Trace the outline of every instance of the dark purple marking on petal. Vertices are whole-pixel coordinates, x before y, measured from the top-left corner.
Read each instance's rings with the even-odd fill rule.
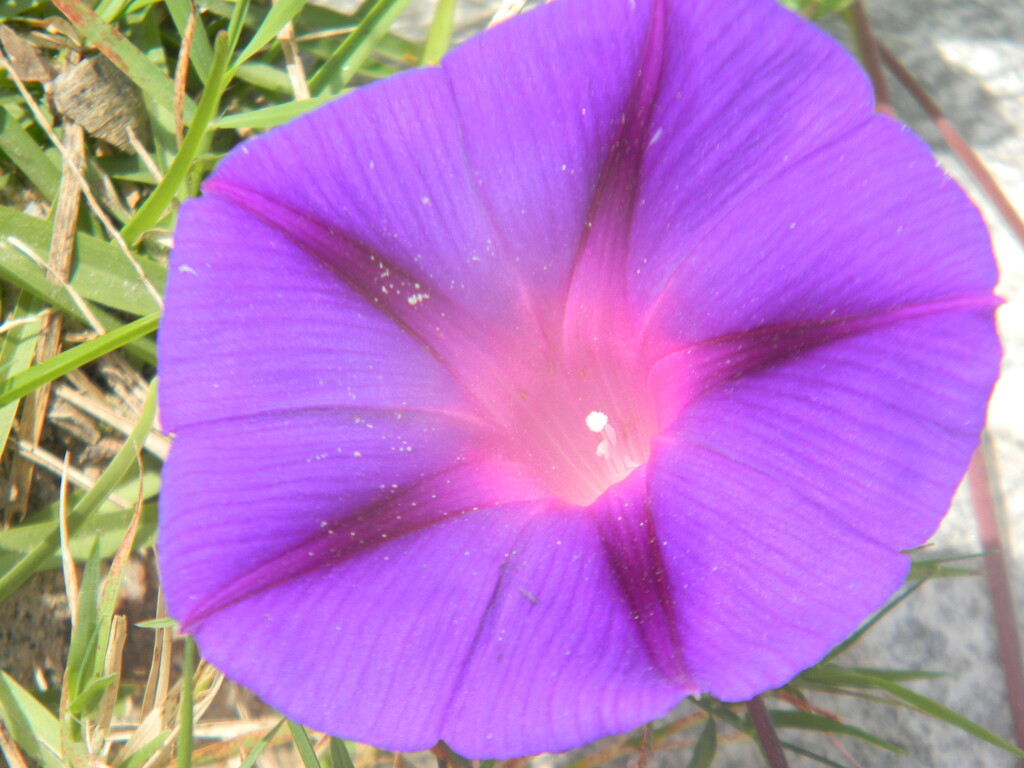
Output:
[[[760,370],[774,366],[819,347],[858,334],[916,319],[951,312],[979,313],[987,317],[1002,301],[993,295],[979,294],[928,302],[853,317],[835,318],[822,321],[762,327],[705,341],[679,349],[662,357],[651,367],[651,380],[658,406],[658,422],[666,427],[675,422],[696,397],[728,381],[755,374]]]
[[[290,209],[267,197],[214,176],[205,186],[205,191],[230,202],[279,230],[303,249],[314,259],[328,266],[338,278],[357,291],[443,361],[473,349],[487,342],[480,319],[469,316],[467,305],[455,306],[451,300],[437,292],[425,276],[409,274],[385,255],[374,253],[350,233],[335,230],[309,214]]]
[[[650,141],[650,119],[657,98],[662,72],[665,47],[665,4],[663,0],[653,0],[644,46],[630,93],[621,116],[619,125],[598,178],[582,235],[566,300],[563,322],[566,344],[577,344],[598,335],[607,336],[621,320],[611,308],[625,305],[627,284],[625,273],[629,252],[629,242],[644,153]],[[623,343],[635,343],[632,338]]]
[[[667,679],[683,687],[691,687],[693,682],[686,672],[683,655],[683,645],[668,573],[664,563],[647,492],[647,472],[641,469],[611,488],[590,507],[607,555],[609,566],[621,588],[646,649],[652,660]]]
[[[354,516],[348,506],[340,505],[337,519],[324,519],[316,534],[273,559],[264,562],[198,603],[180,619],[183,631],[191,631],[206,618],[230,605],[269,589],[273,589],[318,570],[328,569],[352,558],[433,525],[489,507],[532,501],[537,492],[526,484],[522,488],[524,499],[510,495],[509,468],[490,469],[473,463],[445,469],[433,476],[425,477],[359,509]],[[500,494],[496,492],[495,475],[502,478]]]
[[[993,260],[977,256],[990,252],[990,241],[980,216],[954,182],[944,175],[923,143],[886,117],[877,116],[808,154],[732,201],[720,219],[685,251],[669,248],[651,256],[671,261],[671,269],[655,298],[644,308],[645,342],[656,347],[659,342],[692,343],[770,325],[813,323],[973,295],[990,296],[997,277]]]
[[[871,86],[852,57],[824,33],[776,3],[708,0],[667,3],[665,64],[659,96],[651,121],[651,140],[645,152],[631,238],[629,275],[631,303],[641,312],[662,294],[665,278],[737,200],[756,193],[764,181],[799,163],[801,159],[872,118]]]
[[[564,750],[592,739],[595,734],[621,733],[667,713],[682,697],[696,691],[667,678],[648,653],[619,582],[608,566],[608,557],[593,510],[552,506],[534,509],[503,566],[501,578],[475,636],[472,649],[446,709],[448,714],[440,736],[461,755],[510,757]]]

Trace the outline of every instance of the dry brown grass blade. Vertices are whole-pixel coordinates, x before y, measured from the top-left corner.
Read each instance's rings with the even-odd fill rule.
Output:
[[[14,742],[2,720],[0,720],[0,750],[10,768],[29,768],[28,764],[25,760],[20,750]]]
[[[114,708],[117,702],[121,678],[124,646],[127,638],[127,620],[123,615],[114,616],[104,663],[104,675],[116,674],[115,681],[105,692],[98,708],[99,716],[96,723],[97,736],[102,743],[107,744]]]
[[[194,38],[197,12],[193,1],[190,5],[190,12],[182,38],[179,54],[174,73],[174,112],[175,132],[179,146],[184,138],[184,112],[186,96],[186,89],[190,60],[191,50]]]
[[[20,454],[37,465],[51,471],[59,476],[62,472],[63,462],[53,454],[37,446],[32,446],[26,441],[18,440],[15,444]],[[74,467],[69,467],[67,474],[68,481],[80,488],[87,490],[91,489],[95,483],[93,479]],[[117,494],[111,493],[106,500],[122,509],[132,509],[132,504]]]
[[[104,402],[96,400],[65,385],[58,385],[55,395],[70,404],[123,434],[129,435],[135,424],[128,418],[120,414]],[[169,452],[170,438],[154,429],[147,435],[144,445],[145,449],[158,458],[165,460]]]
[[[286,64],[286,70],[291,83],[294,96],[296,101],[309,100],[310,96],[305,70],[300,58],[293,24],[290,20],[281,29],[277,36],[282,46]],[[273,0],[275,4],[279,1]]]
[[[240,755],[247,753],[281,720],[278,716],[248,723],[234,723],[227,725],[214,724],[214,729],[198,727],[195,732],[196,739],[216,739],[214,743],[206,745],[194,750],[193,755],[193,765],[202,765],[216,764],[225,765],[237,764]],[[286,744],[290,741],[290,736],[285,728],[276,734],[269,744],[270,747]]]
[[[76,566],[70,548],[67,518],[67,485],[69,466],[69,454],[65,454],[61,478],[58,517],[60,540],[60,549],[65,588],[72,625],[74,628],[78,615],[79,587]]]
[[[63,169],[54,214],[47,273],[52,282],[66,284],[70,271],[80,203],[79,180],[84,169],[84,130],[70,120],[65,126],[63,148]],[[49,384],[40,387],[24,398],[18,431],[20,440],[26,441],[33,447],[38,445],[43,429],[50,392]],[[20,454],[13,460],[11,485],[14,497],[8,511],[9,521],[17,522],[23,519],[28,509],[30,491],[35,465]],[[63,329],[63,315],[57,311],[43,318],[36,349],[35,363],[39,364],[51,358],[60,351],[60,342]]]

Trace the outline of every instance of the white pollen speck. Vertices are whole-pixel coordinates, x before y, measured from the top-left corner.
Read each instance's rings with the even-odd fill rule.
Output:
[[[648,144],[649,147],[659,141],[663,134],[663,129],[659,126],[655,131]]]
[[[796,222],[791,222],[789,226],[789,229],[792,230],[796,228]]]
[[[431,201],[429,197],[425,196],[421,198],[421,203],[424,205],[430,205]]]
[[[187,265],[180,265],[177,270],[182,273],[190,274],[194,275],[198,274],[193,268]]]
[[[581,116],[586,116],[587,112],[586,108],[582,108],[581,111]]]
[[[407,301],[410,306],[415,306],[421,302],[429,298],[429,294],[423,293],[418,293],[407,296]]]
[[[362,453],[359,451],[353,451],[353,457],[358,458],[362,457]]]
[[[608,423],[608,416],[602,412],[596,411],[591,411],[585,419],[588,429],[595,433],[600,433]]]

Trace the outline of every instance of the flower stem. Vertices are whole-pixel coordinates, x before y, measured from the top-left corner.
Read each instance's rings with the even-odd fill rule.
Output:
[[[854,35],[861,59],[873,85],[877,111],[891,116],[895,115],[883,70],[878,43],[874,35],[862,0],[856,0],[846,11],[846,19]]]
[[[788,762],[779,740],[770,716],[766,707],[759,695],[747,702],[747,708],[753,724],[756,730],[761,747],[770,768],[788,768]]]
[[[1018,632],[1009,573],[1005,552],[1005,537],[1000,528],[1000,517],[1005,517],[991,442],[988,433],[983,433],[981,445],[972,459],[968,472],[970,495],[985,556],[984,562],[994,614],[1001,663],[1005,678],[1008,700],[1017,746],[1024,746],[1024,663],[1022,659],[1020,636]],[[1017,764],[1024,768],[1024,759]]]

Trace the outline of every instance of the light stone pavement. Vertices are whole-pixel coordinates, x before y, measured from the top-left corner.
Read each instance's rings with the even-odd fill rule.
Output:
[[[1011,0],[875,0],[867,7],[877,35],[926,87],[983,160],[1018,209],[1024,209],[1024,3]],[[872,630],[868,637],[844,658],[847,663],[876,667],[943,671],[943,679],[912,684],[913,689],[946,704],[1007,739],[1012,736],[989,599],[984,578],[934,580]],[[889,78],[898,114],[932,145],[942,163],[978,203],[991,227],[1002,274],[999,294],[1008,301],[998,315],[1006,353],[1002,377],[991,404],[989,422],[998,455],[1009,518],[1006,523],[1018,618],[1024,616],[1024,589],[1019,583],[1024,570],[1024,253],[946,148],[930,120],[893,78]],[[844,738],[842,743],[862,765],[878,768],[1012,768],[1015,759],[951,727],[905,710],[819,698],[814,703],[837,712],[851,723],[907,747],[909,756],[895,756]],[[936,554],[967,554],[981,551],[967,497],[962,491],[934,541]],[[458,0],[457,26],[464,32],[483,23],[497,3],[492,0]],[[432,12],[433,0],[414,0],[397,28],[402,35],[421,37]],[[763,765],[755,749],[741,744],[727,744],[719,751],[718,768]],[[844,763],[839,751],[818,735],[808,739],[782,734]],[[653,763],[658,768],[683,768],[689,759],[688,751],[659,755]],[[834,19],[825,26],[849,46],[845,27]],[[351,0],[334,0],[329,4],[349,10],[357,4]],[[818,765],[810,760],[791,758],[792,767]]]

